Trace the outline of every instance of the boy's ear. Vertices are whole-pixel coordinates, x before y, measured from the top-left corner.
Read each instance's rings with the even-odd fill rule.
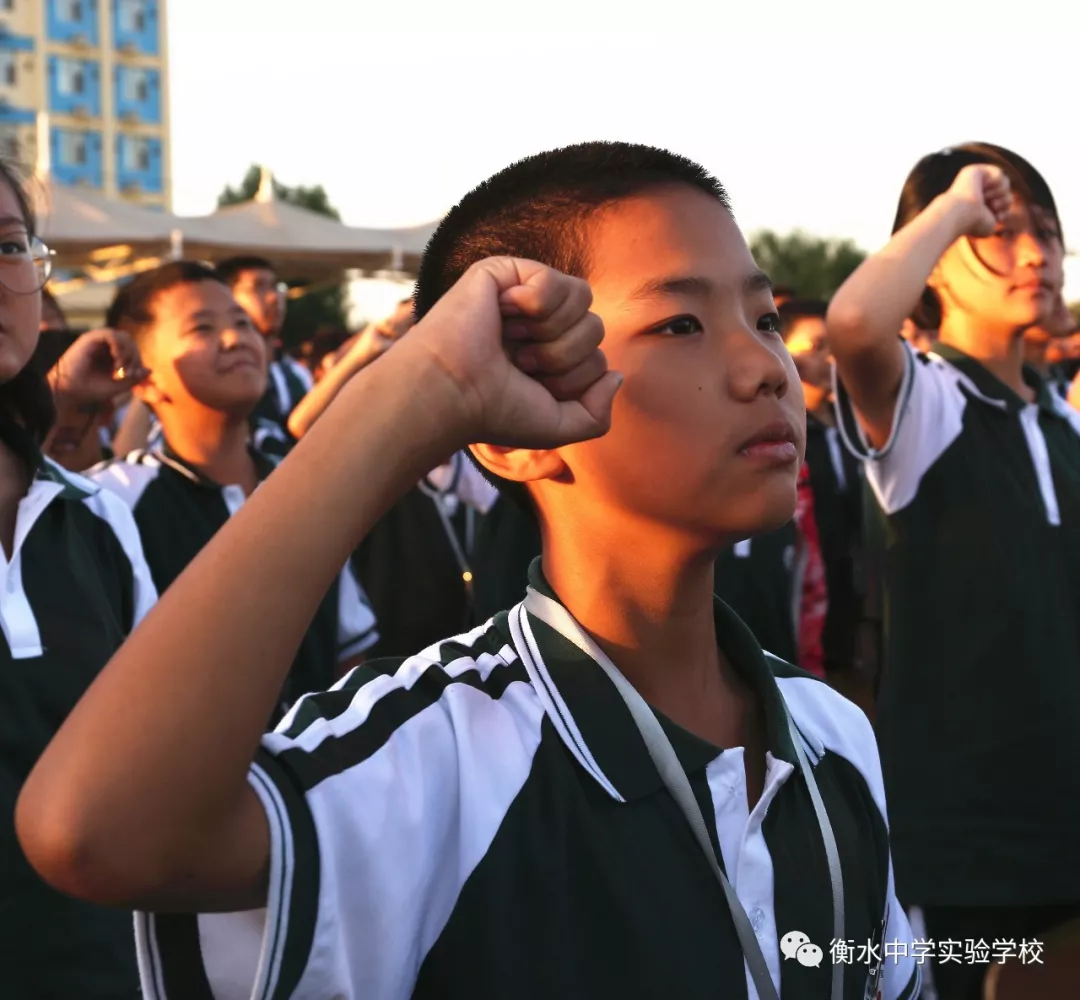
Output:
[[[539,450],[505,447],[487,444],[475,444],[469,446],[472,453],[487,470],[503,479],[521,483],[560,478],[567,469],[566,463],[557,450]]]

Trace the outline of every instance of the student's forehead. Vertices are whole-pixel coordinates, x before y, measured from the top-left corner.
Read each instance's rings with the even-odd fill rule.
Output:
[[[157,295],[155,302],[158,320],[171,316],[181,319],[200,311],[225,311],[238,308],[231,290],[217,281],[208,280],[191,283],[182,283],[163,290]]]
[[[720,285],[738,286],[755,266],[746,242],[732,217],[717,200],[694,188],[681,186],[659,189],[619,201],[597,213],[587,226],[589,280],[597,294],[608,293],[615,296],[629,292],[648,281],[682,275],[705,277]]]

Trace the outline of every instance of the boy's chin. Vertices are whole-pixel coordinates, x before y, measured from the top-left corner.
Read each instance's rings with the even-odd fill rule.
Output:
[[[717,526],[725,544],[732,540],[736,541],[770,533],[778,530],[788,524],[794,518],[796,497],[794,486],[788,491],[771,491],[771,494],[757,495],[757,504],[748,504],[744,511],[731,511],[732,516],[721,526]]]

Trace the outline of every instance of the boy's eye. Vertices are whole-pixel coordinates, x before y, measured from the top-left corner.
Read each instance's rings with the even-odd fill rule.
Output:
[[[656,328],[653,332],[672,336],[686,336],[701,332],[703,328],[700,322],[693,316],[680,316],[668,321],[661,326]]]
[[[0,240],[0,254],[5,255],[23,255],[29,253],[29,249],[26,239],[19,237],[8,237]]]
[[[762,331],[779,335],[781,332],[781,320],[778,313],[772,312],[761,317],[758,322],[758,329]]]

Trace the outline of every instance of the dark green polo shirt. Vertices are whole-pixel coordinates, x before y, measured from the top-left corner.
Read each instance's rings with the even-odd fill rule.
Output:
[[[118,499],[87,480],[44,460],[18,509],[14,547],[9,560],[0,554],[0,814],[0,996],[14,1000],[72,997],[81,1000],[135,1000],[138,990],[131,914],[78,901],[49,888],[30,867],[16,839],[13,819],[17,796],[35,762],[76,703],[156,597],[132,515]]]
[[[204,1000],[227,979],[266,998],[335,997],[341,1000],[463,997],[472,1000],[747,998],[747,972],[726,900],[684,817],[664,786],[624,703],[602,669],[565,638],[518,606],[487,624],[409,659],[362,666],[336,691],[306,698],[265,742],[249,777],[271,821],[272,855],[268,909],[229,916],[141,916],[137,925],[148,999]],[[780,938],[799,930],[829,954],[833,902],[823,842],[783,712],[784,698],[807,751],[838,842],[844,881],[847,939],[865,942],[890,914],[885,940],[911,941],[906,918],[893,897],[884,803],[873,733],[863,713],[815,678],[763,654],[750,632],[724,604],[716,602],[718,645],[760,696],[768,723],[765,791],[752,813],[748,810],[743,751],[713,746],[658,715],[685,769],[704,813],[713,845],[756,931],[771,973],[786,1000],[818,1000],[829,993],[830,961],[813,968],[781,956]],[[904,957],[885,962],[884,1000],[914,997],[920,983],[916,963]],[[863,1000],[867,966],[849,967],[844,997]],[[536,565],[532,584],[554,599]]]
[[[123,460],[106,463],[90,472],[94,481],[118,494],[132,508],[155,584],[163,593],[246,500],[242,489],[236,485],[220,486],[186,464],[166,446],[156,451],[136,451]],[[348,566],[325,597],[299,649],[282,696],[282,713],[303,693],[325,689],[334,683],[340,664],[369,649],[378,639],[375,620],[365,594]],[[252,448],[260,479],[265,479],[276,465],[276,461]]]
[[[887,648],[878,712],[878,729],[901,898],[924,905],[1023,906],[1080,901],[1080,768],[1080,434],[1080,417],[1033,373],[1025,376],[1037,392],[1037,403],[1026,404],[974,359],[944,345],[933,356],[909,352],[891,440],[879,452],[867,447],[841,385],[839,411],[850,447],[866,458],[867,479],[876,496],[884,558]]]
[[[859,461],[844,447],[838,429],[807,415],[806,457],[814,503],[814,513],[825,570],[828,603],[822,636],[822,646],[827,676],[852,669],[856,662],[856,633],[864,616],[866,559],[862,532],[863,474]]]

